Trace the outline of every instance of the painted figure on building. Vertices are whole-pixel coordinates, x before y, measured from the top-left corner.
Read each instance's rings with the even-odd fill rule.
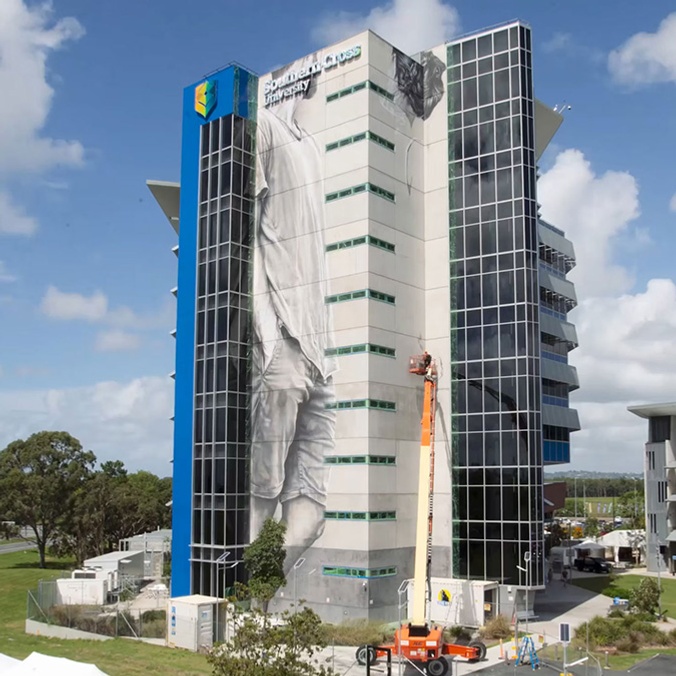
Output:
[[[302,554],[323,532],[327,490],[327,472],[324,460],[334,447],[335,412],[325,406],[334,399],[332,375],[336,370],[335,358],[326,356],[332,333],[329,307],[325,304],[327,272],[325,260],[323,166],[319,145],[298,123],[298,108],[315,92],[312,81],[308,86],[258,112],[256,183],[257,215],[254,256],[251,496],[251,538],[255,538],[265,520],[274,515],[287,523],[287,567],[291,567]],[[304,65],[298,62],[285,70],[298,70]],[[285,71],[278,71],[273,76],[282,77]]]

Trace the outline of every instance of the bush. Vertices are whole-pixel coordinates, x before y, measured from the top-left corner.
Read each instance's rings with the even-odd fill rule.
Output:
[[[480,636],[484,639],[502,639],[509,638],[512,634],[512,630],[509,622],[506,617],[498,614],[497,616],[489,620],[480,631]]]
[[[158,620],[166,621],[166,610],[149,610],[142,613],[141,618],[142,622],[150,622]]]
[[[467,643],[472,640],[472,633],[465,627],[459,625],[455,625],[444,628],[443,633],[443,637],[446,642],[453,643]]]
[[[653,613],[659,602],[659,588],[657,583],[653,578],[645,577],[641,581],[637,587],[630,593],[629,599],[632,607],[636,612],[647,613]]]
[[[338,625],[326,624],[322,625],[327,644],[331,644],[339,646],[380,645],[384,643],[392,643],[395,629],[390,625],[385,625],[381,623],[369,622],[365,620],[351,620]]]
[[[632,633],[617,642],[616,646],[619,651],[627,653],[636,653],[641,649],[641,644],[639,639],[635,632]]]
[[[166,620],[155,619],[143,623],[141,627],[141,636],[148,638],[166,638]]]
[[[635,652],[634,648],[638,649],[648,646],[664,646],[676,641],[676,630],[668,635],[652,622],[646,620],[643,616],[635,614],[627,614],[620,617],[596,617],[576,629],[574,639],[575,647],[584,648],[587,642],[587,628],[590,649],[594,650],[600,647],[610,647],[615,646],[619,650],[625,652]]]

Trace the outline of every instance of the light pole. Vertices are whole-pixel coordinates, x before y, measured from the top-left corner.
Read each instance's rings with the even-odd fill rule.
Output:
[[[529,614],[528,603],[529,597],[528,593],[529,573],[528,569],[521,566],[517,565],[518,570],[526,574],[525,602],[525,606],[526,634],[530,633],[529,632]],[[527,551],[524,555],[525,561],[525,555],[529,553]]]
[[[236,568],[240,563],[240,561],[228,562],[227,561],[231,553],[230,551],[224,551],[224,553],[216,559],[217,571],[218,576],[218,566],[223,565],[223,597],[225,600],[226,582],[226,571]],[[225,616],[224,639],[228,640],[227,601],[225,607]],[[217,612],[216,621],[216,632],[218,636],[218,614]],[[217,595],[218,597],[218,589],[216,589]]]
[[[294,615],[297,611],[297,590],[298,570],[302,567],[306,560],[305,558],[301,557],[293,564],[294,578]]]

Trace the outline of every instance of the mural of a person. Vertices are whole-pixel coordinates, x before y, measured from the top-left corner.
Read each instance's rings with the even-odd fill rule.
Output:
[[[287,524],[287,568],[291,567],[302,553],[323,533],[328,475],[323,459],[334,448],[335,411],[325,408],[334,398],[332,375],[336,370],[335,358],[325,356],[332,334],[329,307],[325,304],[327,271],[325,258],[323,169],[322,154],[316,141],[298,122],[298,108],[315,92],[311,81],[306,92],[285,98],[270,107],[259,110],[256,155],[256,225],[254,255],[251,496],[251,539],[255,538],[265,520],[275,515],[281,506],[281,519]],[[294,71],[303,67],[302,62],[290,65]],[[285,71],[277,71],[272,77],[281,77]]]

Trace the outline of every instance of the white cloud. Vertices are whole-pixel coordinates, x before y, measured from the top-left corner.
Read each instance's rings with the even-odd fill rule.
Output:
[[[48,138],[41,135],[53,102],[54,92],[48,81],[47,60],[50,54],[84,35],[84,29],[75,18],[64,18],[54,22],[51,3],[28,4],[23,0],[1,0],[0,5],[0,43],[3,47],[0,62],[0,88],[3,104],[0,108],[0,172],[39,171],[55,166],[82,164],[84,151],[80,142]]]
[[[676,343],[672,340],[676,329],[676,285],[672,279],[652,279],[642,289],[634,289],[630,273],[616,261],[614,255],[619,239],[632,232],[641,240],[646,236],[632,228],[632,222],[639,213],[638,190],[635,179],[629,174],[609,171],[598,176],[580,151],[567,150],[559,154],[552,168],[541,176],[538,194],[544,218],[564,230],[575,246],[578,266],[569,276],[576,284],[579,306],[571,315],[571,321],[576,323],[580,346],[570,354],[570,362],[578,368],[581,388],[571,395],[571,404],[580,411],[582,430],[571,435],[575,467],[600,470],[612,467],[614,471],[639,471],[642,465],[642,451],[647,432],[645,422],[626,411],[627,405],[675,399],[673,384],[676,379]]]
[[[99,461],[117,459],[123,460],[131,470],[146,469],[164,476],[171,474],[172,440],[172,424],[169,419],[173,411],[173,382],[170,378],[145,377],[126,382],[102,382],[91,386],[71,389],[0,391],[0,450],[14,439],[23,438],[39,430],[66,430],[79,439],[85,447],[94,451]]]
[[[90,295],[73,292],[65,292],[52,285],[48,287],[40,305],[40,312],[51,319],[59,321],[83,321],[110,328],[98,333],[94,345],[95,349],[102,352],[135,350],[141,346],[141,339],[136,332],[161,329],[168,330],[175,318],[175,303],[168,299],[155,311],[147,313],[138,313],[126,306],[111,308],[108,297],[102,292],[97,290]]]
[[[35,219],[27,215],[21,207],[14,204],[10,196],[6,191],[0,190],[0,234],[19,235],[32,235],[37,229],[38,225]]]
[[[84,29],[75,18],[54,19],[51,2],[29,3],[24,0],[0,0],[0,176],[0,234],[31,235],[37,230],[37,221],[13,202],[7,188],[7,179],[16,177],[19,173],[39,173],[54,167],[79,166],[84,162],[84,149],[78,141],[51,138],[42,134],[53,103],[54,91],[48,80],[47,61],[52,53],[84,35]]]
[[[676,82],[676,12],[667,16],[660,24],[656,32],[652,33],[642,32],[636,33],[617,49],[612,51],[608,58],[608,66],[611,74],[617,82],[630,85],[643,85],[662,82]]]
[[[578,264],[569,277],[577,286],[578,297],[585,298],[594,295],[622,292],[631,288],[632,280],[629,271],[613,262],[613,252],[617,242],[617,236],[628,231],[631,222],[639,216],[638,186],[634,177],[625,172],[608,171],[600,176],[594,173],[589,162],[579,150],[570,149],[562,152],[558,155],[552,168],[542,175],[538,184],[538,198],[542,204],[542,217],[565,230],[575,246]]]
[[[115,351],[127,351],[134,350],[140,347],[141,341],[140,336],[121,330],[112,330],[99,333],[96,339],[95,345],[95,349],[102,352]]]
[[[670,211],[675,212],[676,212],[676,192],[671,198],[669,203],[669,207]]]
[[[322,44],[337,42],[369,28],[404,52],[410,54],[434,47],[445,42],[458,33],[460,28],[460,19],[456,9],[442,0],[393,0],[391,2],[375,7],[368,14],[340,11],[325,14],[312,31],[312,38]]]
[[[4,261],[0,260],[0,283],[5,282],[11,282],[16,281],[17,277],[9,272]]]
[[[574,56],[581,57],[596,63],[600,63],[605,60],[605,56],[603,52],[599,50],[580,43],[569,33],[560,32],[556,32],[551,38],[543,43],[542,48],[547,53],[564,53],[565,56]]]
[[[89,321],[99,321],[105,318],[108,311],[108,299],[100,290],[89,296],[77,293],[68,293],[60,291],[55,286],[49,286],[41,304],[41,311],[47,316],[54,319],[65,320],[81,319]]]

